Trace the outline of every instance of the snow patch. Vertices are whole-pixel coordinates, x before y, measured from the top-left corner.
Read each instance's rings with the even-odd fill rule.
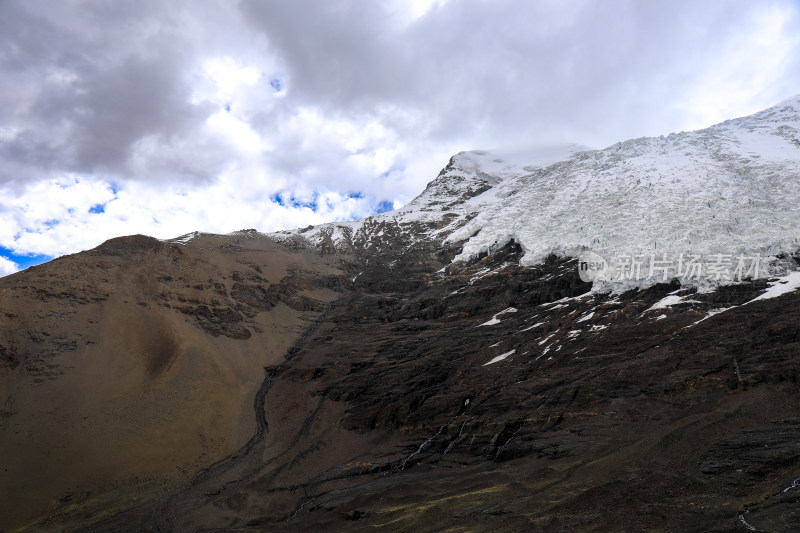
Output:
[[[689,295],[682,296],[678,296],[672,293],[671,294],[663,298],[657,302],[645,311],[646,312],[657,310],[664,309],[680,304],[689,303],[702,303],[696,300],[688,300],[684,299]]]
[[[755,301],[776,298],[780,296],[794,291],[800,288],[800,271],[791,272],[787,275],[770,282],[768,287],[765,292],[747,303]]]
[[[546,321],[541,321],[528,327],[521,330],[519,331],[521,332],[525,332],[537,327],[544,325],[548,324],[547,323]]]
[[[539,343],[540,346],[546,343],[551,338],[556,334],[554,333],[553,333],[540,342]]]
[[[739,306],[732,306],[725,308],[717,308],[709,310],[704,317],[700,319],[685,327],[684,329],[691,327],[700,323],[704,321],[713,316],[717,315],[734,308],[741,307]]]
[[[512,306],[501,311],[494,315],[492,319],[481,324],[477,327],[485,326],[489,326],[497,324],[501,322],[497,317],[503,314],[510,313],[516,313],[518,310]]]
[[[499,355],[495,357],[488,362],[481,366],[486,366],[503,360],[516,352],[516,349],[513,349],[509,351]]]
[[[195,231],[167,241],[167,242],[175,244],[185,245],[192,240],[200,235],[200,232]]]

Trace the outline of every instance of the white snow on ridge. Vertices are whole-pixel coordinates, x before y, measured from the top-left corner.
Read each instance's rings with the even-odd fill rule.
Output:
[[[764,293],[755,298],[748,303],[756,301],[775,298],[794,291],[800,288],[800,272],[794,271],[796,272],[791,272],[775,281],[771,282],[769,286]]]
[[[510,307],[495,314],[492,319],[481,324],[477,327],[495,325],[501,322],[497,317],[507,313],[514,313],[518,311],[516,308]]]
[[[800,204],[800,114],[797,105],[785,105],[746,118],[734,120],[700,131],[626,141],[602,150],[576,153],[569,160],[507,179],[471,201],[482,206],[480,214],[446,238],[449,242],[467,241],[457,260],[468,259],[514,238],[527,253],[522,262],[533,265],[552,252],[573,256],[588,248],[606,257],[653,253],[736,254],[740,252],[768,255],[799,247],[797,236],[800,232],[796,206]],[[479,200],[491,193],[492,201],[483,203]]]
[[[670,294],[658,301],[645,311],[645,312],[664,309],[680,304],[689,303],[702,303],[696,300],[690,300],[684,299],[691,295],[678,296],[674,294]]]
[[[481,366],[486,366],[500,361],[503,360],[509,356],[514,354],[516,352],[516,348],[495,357],[483,365]]]
[[[526,328],[519,330],[519,332],[526,332],[537,327],[548,324],[547,323],[547,321],[540,321]]]
[[[722,313],[731,309],[741,307],[737,305],[738,306],[732,306],[724,308],[717,308],[707,311],[705,316],[689,325],[684,327],[683,329],[686,329],[696,325],[714,316]]]
[[[683,301],[683,297],[675,295],[668,295],[657,302],[647,309],[647,311],[657,310],[667,308],[682,302]]]
[[[166,242],[176,244],[185,245],[189,242],[195,238],[199,236],[200,232],[194,231],[173,239],[166,240]]]
[[[800,271],[789,272],[789,273],[770,282],[768,288],[759,296],[743,304],[722,308],[718,308],[709,310],[704,317],[687,327],[693,326],[711,317],[729,310],[737,308],[761,300],[776,298],[782,295],[794,292],[800,288]]]
[[[542,168],[568,159],[578,152],[591,151],[590,147],[572,144],[562,144],[523,150],[500,150],[482,151],[478,150],[460,153],[456,156],[460,170],[482,173],[496,179],[512,178],[531,171],[535,168]]]
[[[542,345],[548,342],[555,334],[555,332],[548,336],[537,344]]]

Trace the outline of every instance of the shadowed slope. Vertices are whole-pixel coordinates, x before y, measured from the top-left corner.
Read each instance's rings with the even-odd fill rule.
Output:
[[[77,510],[92,515],[93,506],[119,509],[177,483],[243,445],[256,430],[252,412],[253,397],[264,376],[264,366],[278,364],[295,339],[341,290],[343,273],[333,261],[244,233],[228,237],[203,235],[182,246],[140,236],[114,239],[91,251],[66,257],[0,280],[0,407],[0,472],[0,527],[18,526],[44,513]]]

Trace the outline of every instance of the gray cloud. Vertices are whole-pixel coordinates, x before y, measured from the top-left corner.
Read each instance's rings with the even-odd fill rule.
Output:
[[[124,2],[90,4],[85,9],[67,2],[52,4],[12,2],[0,3],[0,70],[3,74],[3,111],[0,126],[14,132],[13,138],[3,143],[0,149],[4,167],[27,167],[31,177],[37,179],[52,173],[71,172],[141,179],[166,177],[132,174],[131,152],[136,143],[151,135],[162,139],[191,138],[211,113],[209,106],[190,104],[190,75],[198,60],[196,42],[203,34],[177,31],[180,14],[167,12],[156,2]],[[212,179],[222,167],[226,154],[220,154],[222,159],[204,173],[190,172],[188,178]],[[181,179],[181,165],[177,164],[168,177]],[[5,173],[0,178],[4,181],[12,177]],[[189,164],[194,155],[185,153]]]
[[[252,0],[242,4],[254,26],[260,29],[286,60],[294,94],[305,102],[338,110],[374,110],[388,104],[420,110],[431,136],[461,136],[477,140],[495,138],[499,141],[541,141],[548,136],[605,142],[666,127],[680,127],[684,116],[674,116],[672,105],[697,85],[701,72],[712,69],[738,38],[755,27],[760,13],[783,7],[792,12],[791,27],[798,30],[797,9],[790,3],[755,4],[740,2],[586,2],[452,1],[432,11],[415,25],[400,24],[373,2],[320,3],[312,1],[291,2],[291,7]]]
[[[411,199],[456,150],[571,142],[600,146],[627,138],[703,126],[718,120],[752,112],[800,92],[800,7],[790,0],[693,2],[588,1],[456,0],[434,3],[429,11],[415,20],[402,1],[338,0],[160,2],[155,0],[83,1],[4,0],[0,2],[0,186],[11,194],[37,182],[73,173],[92,179],[187,191],[221,184],[255,191],[253,202],[276,192],[336,191],[343,194],[361,192],[379,200]]]

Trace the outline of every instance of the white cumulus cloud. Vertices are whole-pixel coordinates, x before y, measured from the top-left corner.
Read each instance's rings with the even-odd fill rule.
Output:
[[[701,127],[765,108],[800,91],[800,6],[790,0],[767,0],[763,2],[711,1],[530,2],[519,0],[347,0],[278,2],[207,0],[197,1],[3,0],[0,11],[0,246],[19,254],[57,255],[91,247],[114,235],[144,233],[165,238],[195,230],[224,232],[251,227],[266,231],[364,216],[385,205],[400,206],[417,195],[456,151],[499,147],[512,148],[568,142],[599,147],[627,138]]]

